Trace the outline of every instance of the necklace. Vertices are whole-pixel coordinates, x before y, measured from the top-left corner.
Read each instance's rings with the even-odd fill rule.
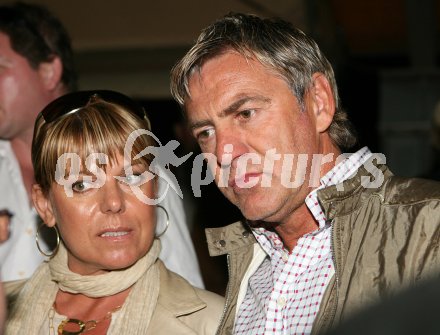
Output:
[[[71,318],[67,318],[62,321],[58,327],[57,332],[58,335],[78,335],[84,333],[93,329],[97,327],[97,325],[101,322],[112,318],[112,314],[120,310],[122,306],[118,306],[110,311],[106,313],[106,314],[103,318],[96,320],[92,320],[84,321],[77,319]],[[52,306],[49,312],[49,335],[55,335],[55,330],[53,322],[55,311],[54,307]],[[64,329],[69,324],[73,327],[79,330],[73,331],[68,331]]]

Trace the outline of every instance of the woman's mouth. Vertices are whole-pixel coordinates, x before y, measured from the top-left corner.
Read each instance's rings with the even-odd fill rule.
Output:
[[[106,232],[100,235],[102,237],[118,237],[123,236],[128,234],[130,232],[124,231],[119,231],[115,232],[111,231],[112,232]]]

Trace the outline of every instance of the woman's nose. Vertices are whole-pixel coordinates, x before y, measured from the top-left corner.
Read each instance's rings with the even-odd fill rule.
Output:
[[[121,188],[120,182],[114,178],[107,178],[106,182],[101,188],[101,206],[102,212],[107,213],[119,213],[125,211],[125,196],[123,191]]]

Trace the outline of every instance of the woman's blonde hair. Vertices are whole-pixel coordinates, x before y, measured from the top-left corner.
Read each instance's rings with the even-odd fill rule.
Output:
[[[83,91],[64,95],[48,105],[38,116],[35,125],[32,146],[32,161],[34,169],[36,183],[40,185],[43,191],[47,194],[52,184],[56,180],[55,176],[56,168],[59,157],[66,153],[77,153],[81,159],[81,168],[85,169],[85,158],[93,153],[105,153],[109,158],[111,164],[115,161],[118,154],[123,155],[125,146],[130,134],[134,131],[140,129],[150,130],[150,123],[142,108],[129,98],[119,93],[111,91]],[[156,144],[153,138],[147,134],[142,134],[136,138],[131,151],[131,159],[149,146],[155,146]],[[150,166],[152,155],[147,155],[137,159],[136,162]]]

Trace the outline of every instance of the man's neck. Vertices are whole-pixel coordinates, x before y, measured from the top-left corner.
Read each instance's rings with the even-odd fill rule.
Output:
[[[276,226],[275,229],[277,233],[283,241],[284,247],[291,252],[296,245],[299,239],[303,236],[311,232],[316,230],[318,228],[318,224],[309,210],[305,203],[302,205],[293,212],[289,218],[289,222],[282,223]]]
[[[301,237],[318,229],[319,225],[315,218],[305,203],[306,194],[301,204],[282,222],[275,227],[275,229],[282,240],[286,249],[292,251]],[[326,175],[329,171],[335,167],[337,159],[341,153],[340,151],[333,143],[330,139],[327,133],[321,135],[320,152],[324,156],[331,154],[333,159],[327,163],[320,165],[319,170],[309,175],[319,175],[319,179]],[[310,193],[319,186],[319,182],[307,190]]]

